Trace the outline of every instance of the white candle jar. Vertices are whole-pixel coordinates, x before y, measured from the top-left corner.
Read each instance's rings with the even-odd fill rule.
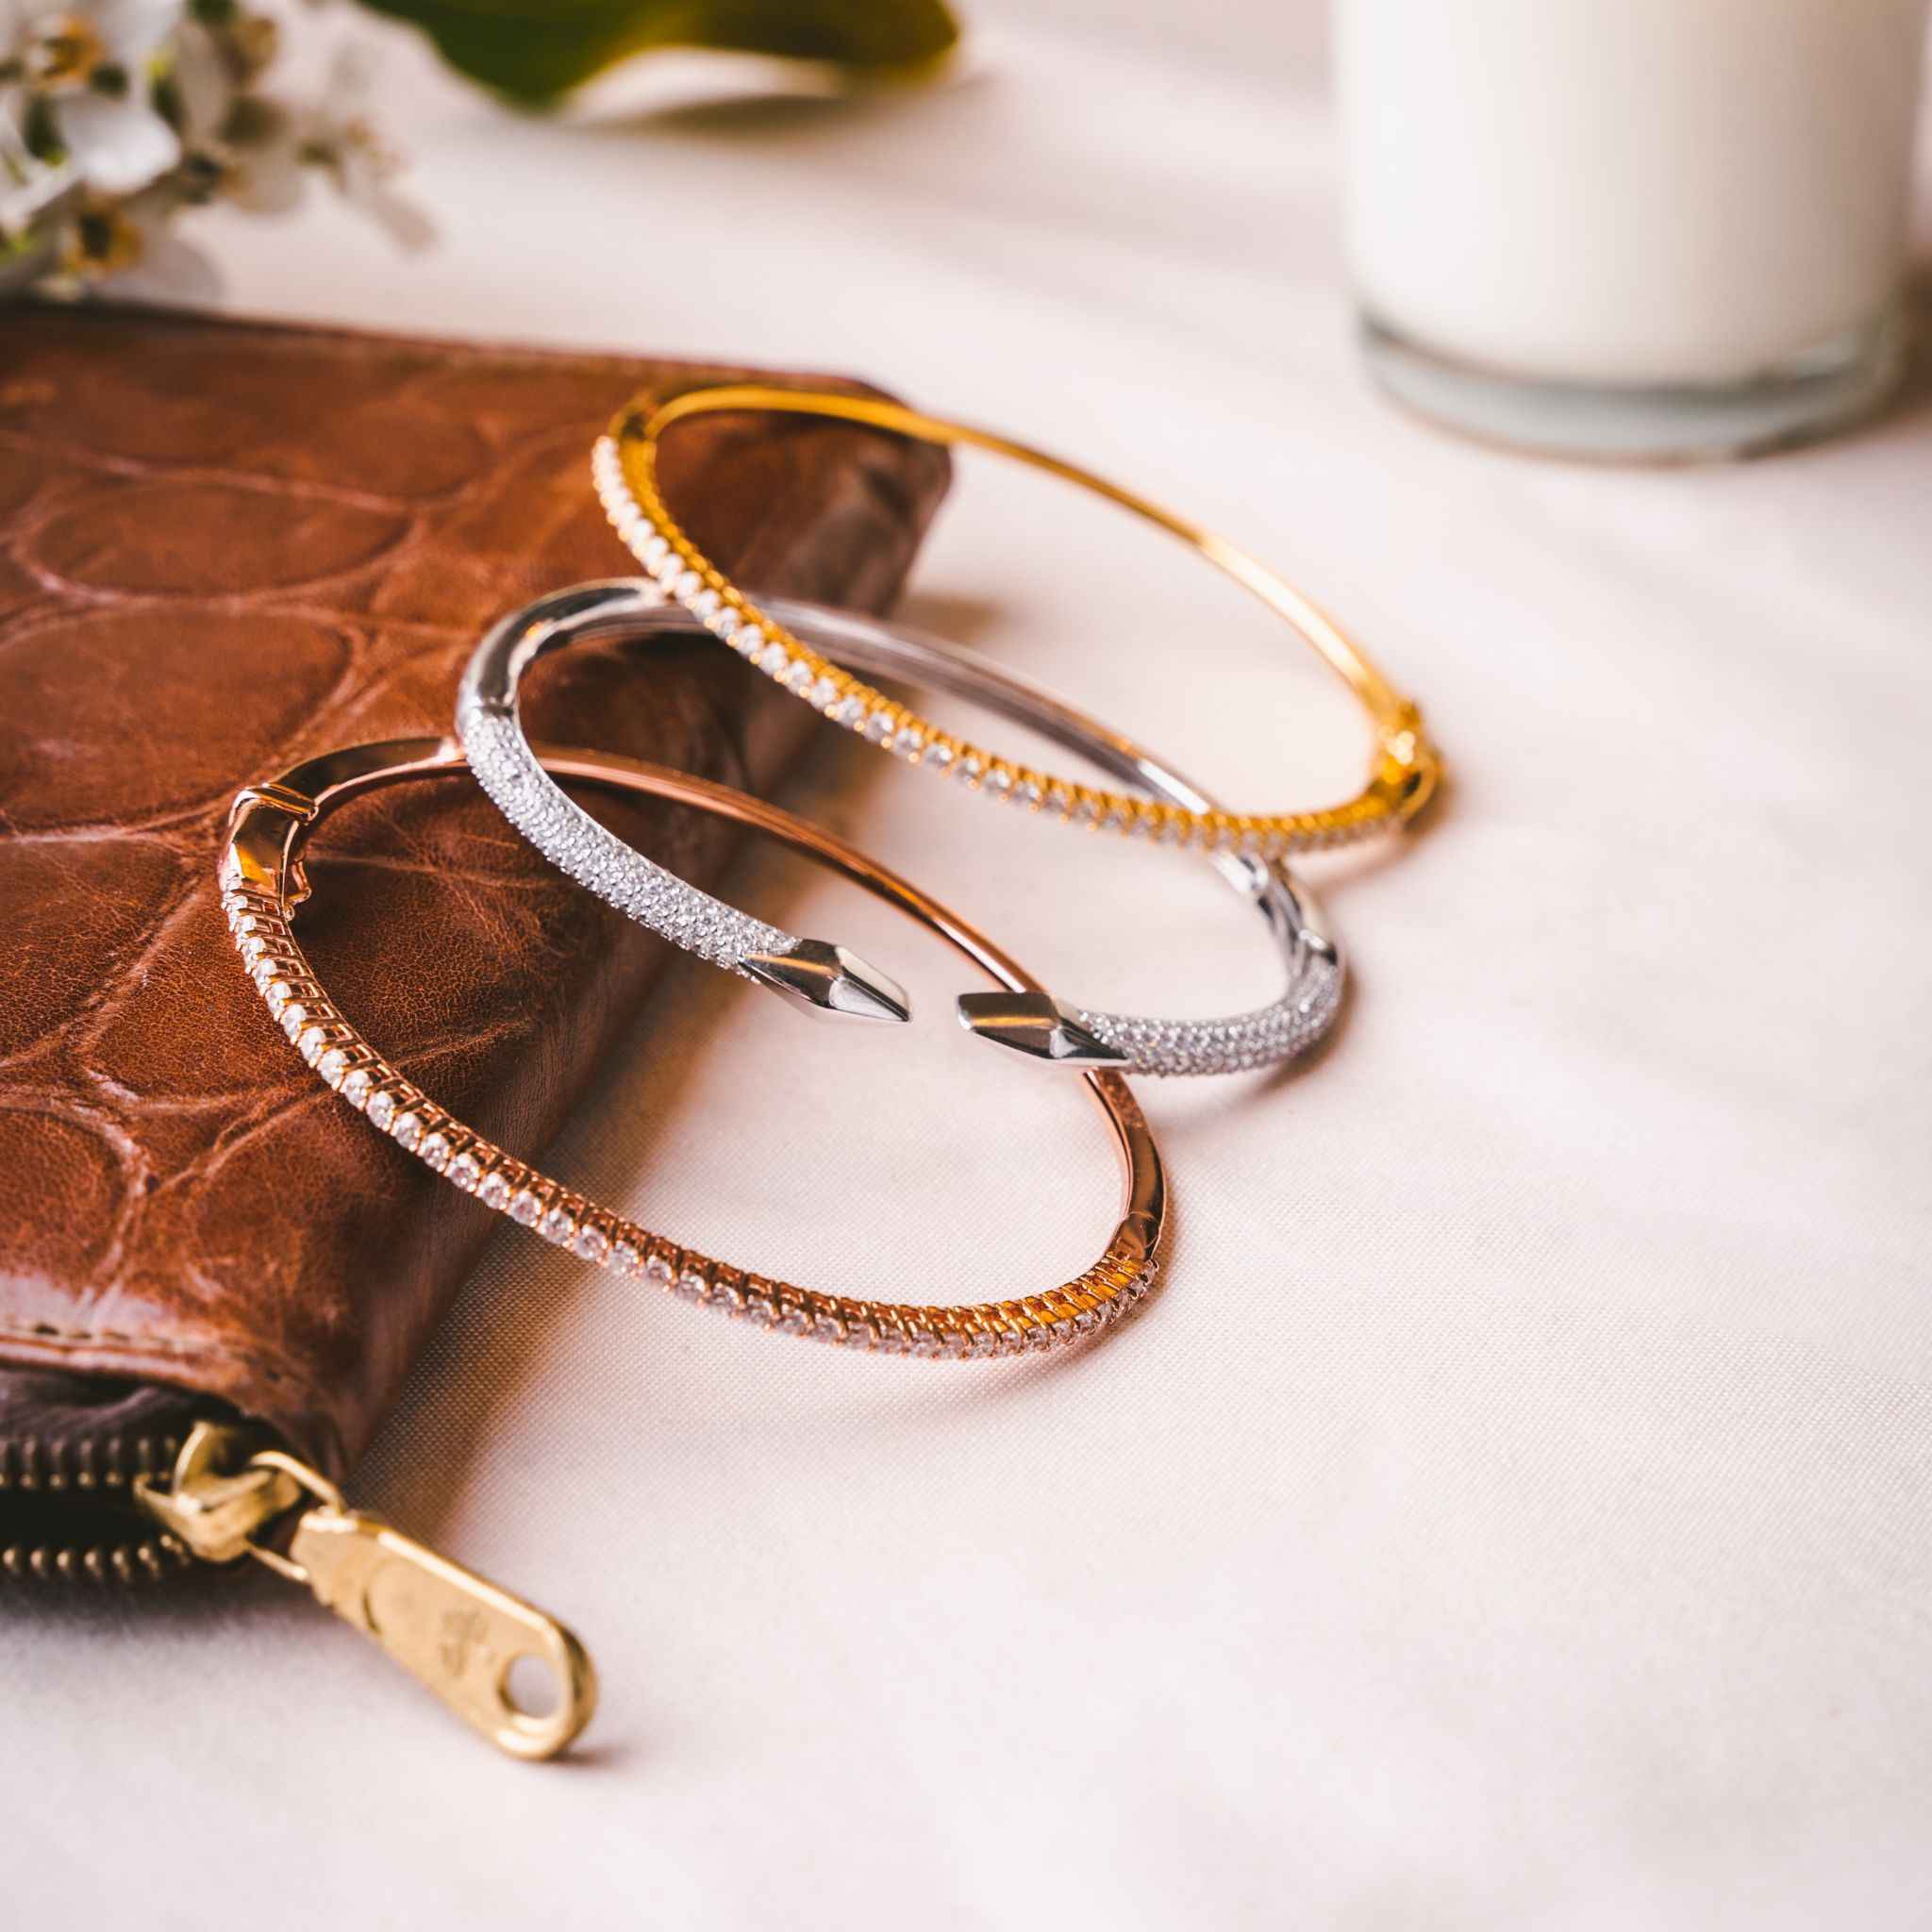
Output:
[[[1484,437],[1557,453],[1657,459],[1739,455],[1806,439],[1863,414],[1880,402],[1904,365],[1907,217],[1927,0],[1336,0],[1337,75],[1343,143],[1347,242],[1370,367],[1386,391],[1424,413]]]

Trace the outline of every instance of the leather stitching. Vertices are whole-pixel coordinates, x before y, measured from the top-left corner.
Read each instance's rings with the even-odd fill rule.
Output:
[[[46,1322],[23,1323],[0,1319],[0,1338],[31,1341],[51,1341],[76,1347],[108,1345],[136,1348],[173,1357],[191,1364],[219,1358],[239,1364],[271,1384],[285,1385],[296,1379],[290,1373],[272,1367],[256,1353],[201,1338],[190,1341],[149,1331],[130,1331],[108,1328],[87,1329],[64,1328]]]

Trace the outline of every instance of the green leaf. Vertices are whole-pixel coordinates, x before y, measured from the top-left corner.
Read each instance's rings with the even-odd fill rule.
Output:
[[[428,35],[450,64],[468,76],[527,105],[545,104],[630,54],[673,46],[720,49],[832,63],[874,75],[917,68],[937,59],[956,43],[958,30],[943,0],[362,0],[373,10],[413,24]]]

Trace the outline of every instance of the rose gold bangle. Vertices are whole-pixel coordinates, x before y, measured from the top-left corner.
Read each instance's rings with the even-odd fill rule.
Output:
[[[341,1099],[462,1191],[591,1263],[631,1275],[758,1326],[879,1353],[956,1358],[1004,1357],[1070,1342],[1110,1323],[1153,1285],[1165,1221],[1165,1185],[1159,1156],[1140,1108],[1119,1075],[1100,1071],[1082,1075],[1108,1123],[1124,1178],[1122,1216],[1098,1260],[1077,1278],[1038,1294],[980,1304],[901,1305],[808,1290],[726,1266],[592,1203],[463,1126],[373,1047],[330,1001],[289,927],[292,912],[309,894],[302,858],[313,828],[346,800],[389,785],[468,774],[461,752],[446,741],[418,739],[366,744],[318,758],[237,797],[220,868],[225,909],[245,967],[283,1033]],[[923,892],[825,830],[727,787],[610,755],[539,748],[543,767],[554,775],[696,807],[792,844],[935,930],[1003,989],[1030,994],[1042,989],[991,941]]]

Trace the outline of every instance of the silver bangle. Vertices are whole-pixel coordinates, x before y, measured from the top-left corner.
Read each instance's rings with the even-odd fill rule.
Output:
[[[459,687],[456,727],[475,777],[511,824],[556,865],[629,917],[706,960],[784,992],[811,1010],[854,1018],[906,1020],[910,1003],[896,982],[841,946],[786,933],[703,891],[640,854],[575,805],[540,765],[518,715],[518,690],[526,666],[544,654],[587,640],[674,633],[706,635],[703,625],[645,579],[589,583],[536,600],[496,625],[475,651]],[[1229,852],[1209,859],[1261,912],[1288,969],[1288,989],[1273,1004],[1243,1013],[1209,1020],[1161,1020],[1074,1007],[1042,993],[968,993],[957,1001],[961,1024],[977,1036],[1053,1064],[1158,1074],[1218,1074],[1274,1065],[1304,1051],[1325,1033],[1339,1007],[1344,972],[1339,951],[1311,901],[1280,866]],[[804,603],[770,600],[780,622],[860,669],[945,690],[1023,724],[1155,797],[1198,811],[1215,808],[1206,795],[1149,752],[1011,671],[905,628]]]

